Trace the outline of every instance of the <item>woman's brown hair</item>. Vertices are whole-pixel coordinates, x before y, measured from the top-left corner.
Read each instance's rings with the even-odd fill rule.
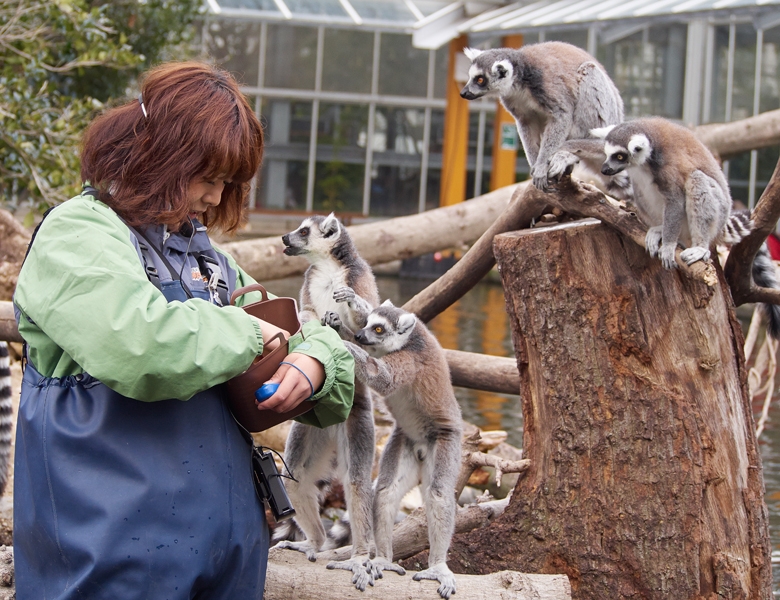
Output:
[[[232,233],[241,223],[250,182],[262,162],[263,144],[262,126],[231,75],[218,67],[198,62],[165,63],[149,71],[142,80],[141,98],[111,109],[94,120],[87,130],[82,142],[81,178],[99,190],[101,199],[114,209],[129,225],[136,226],[163,223],[175,229],[185,220],[190,209],[187,194],[190,183],[199,178],[227,180],[220,204],[209,209],[203,218],[207,225]]]

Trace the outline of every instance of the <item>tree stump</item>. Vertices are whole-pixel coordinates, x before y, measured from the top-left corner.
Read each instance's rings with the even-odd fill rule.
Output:
[[[643,249],[597,221],[591,220],[497,236],[494,249],[502,276],[520,375],[524,418],[524,456],[532,461],[527,475],[519,481],[506,512],[485,528],[454,537],[449,563],[454,572],[485,573],[508,569],[531,573],[564,573],[570,577],[573,598],[599,600],[622,598],[662,599],[771,598],[770,547],[762,470],[747,393],[742,332],[720,269],[715,287],[686,278],[677,270],[667,271]]]

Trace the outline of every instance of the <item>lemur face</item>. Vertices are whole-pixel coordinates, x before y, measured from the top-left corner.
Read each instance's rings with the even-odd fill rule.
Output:
[[[467,48],[463,52],[473,61],[469,71],[469,80],[461,91],[461,97],[467,100],[472,100],[484,97],[497,97],[511,90],[513,78],[513,68],[511,62],[502,58],[494,51],[483,51]]]
[[[296,230],[282,236],[282,240],[285,246],[284,255],[293,256],[306,254],[327,256],[340,235],[340,224],[333,213],[326,217],[318,216],[306,218]]]
[[[601,168],[602,175],[612,176],[630,167],[642,166],[650,156],[652,149],[650,142],[646,135],[639,133],[630,134],[629,140],[625,143],[629,133],[626,128],[634,126],[625,124],[617,127],[613,126],[591,130],[591,135],[605,140],[605,148],[606,159]]]
[[[377,358],[402,349],[407,343],[416,323],[415,315],[395,307],[388,300],[373,311],[368,317],[366,326],[355,333],[355,339],[366,351],[370,355]]]

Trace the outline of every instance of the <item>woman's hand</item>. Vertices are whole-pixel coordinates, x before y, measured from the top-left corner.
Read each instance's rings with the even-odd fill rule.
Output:
[[[323,365],[315,359],[305,355],[293,352],[284,359],[284,363],[290,363],[295,366],[282,363],[272,377],[265,383],[279,383],[279,387],[274,394],[262,402],[256,402],[258,410],[272,410],[276,412],[287,412],[298,406],[302,402],[312,397],[321,386],[325,379],[325,373]]]

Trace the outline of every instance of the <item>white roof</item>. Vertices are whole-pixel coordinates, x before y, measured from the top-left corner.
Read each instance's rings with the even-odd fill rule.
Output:
[[[399,30],[412,33],[415,46],[422,48],[437,48],[463,33],[482,34],[502,34],[533,29],[582,25],[597,22],[632,21],[691,14],[744,13],[753,14],[762,20],[780,18],[780,0],[527,0],[515,2],[503,0],[207,0],[211,13],[232,17],[361,28]]]

